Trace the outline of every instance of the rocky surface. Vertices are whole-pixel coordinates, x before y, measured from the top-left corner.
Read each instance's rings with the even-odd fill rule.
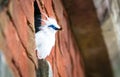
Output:
[[[0,4],[3,4],[4,2],[4,5],[0,5],[0,48],[5,56],[8,64],[10,68],[12,71],[14,77],[36,77],[36,71],[38,68],[38,61],[36,55],[34,37],[35,32],[34,25],[34,0],[0,0]],[[61,2],[61,0],[46,0],[48,1],[42,0],[37,0],[37,1],[40,11],[45,13],[49,16],[55,17],[58,22],[58,23],[63,29],[62,31],[57,33],[56,36],[56,42],[55,46],[52,50],[51,54],[47,58],[47,59],[50,63],[52,67],[54,77],[84,77],[84,73],[83,64],[79,51],[73,36],[70,29],[70,26],[69,26],[67,14]],[[44,16],[41,17],[44,18]]]
[[[97,2],[99,5],[100,6],[96,8],[96,10],[100,10],[100,8],[103,13],[106,11],[102,8],[106,8],[107,11],[108,9],[108,14],[107,18],[108,17],[107,19],[104,18],[104,21],[101,23],[102,33],[104,37],[104,38],[107,48],[109,55],[110,60],[112,67],[114,75],[114,77],[119,77],[120,75],[119,73],[120,69],[120,65],[119,67],[120,63],[120,60],[119,62],[120,58],[120,13],[119,15],[120,9],[119,11],[120,7],[120,1],[118,0],[113,0],[115,1],[111,0],[98,0],[100,1],[104,1],[102,2],[98,2],[94,0],[96,5]],[[101,17],[105,17],[107,16],[105,15],[101,14]],[[98,11],[97,13],[99,17],[100,13],[100,12]],[[103,5],[109,5],[107,6],[101,6]]]
[[[95,5],[97,6],[95,9],[93,2],[93,0],[87,0],[88,1],[82,0],[62,0],[67,11],[70,19],[72,31],[74,32],[77,42],[81,51],[80,51],[84,60],[85,66],[85,72],[86,77],[113,77],[110,61],[109,56],[104,40],[102,33],[101,26],[100,22],[102,22],[104,21],[106,13],[106,4],[98,4],[100,3],[98,2],[103,3],[106,1],[104,0],[94,0],[97,4]],[[97,10],[99,15],[98,15],[97,14],[96,12]],[[98,20],[98,16],[99,16],[100,21]],[[101,5],[103,6],[98,6]]]

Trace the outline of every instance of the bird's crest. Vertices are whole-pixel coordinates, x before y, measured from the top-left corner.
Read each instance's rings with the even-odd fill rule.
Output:
[[[46,26],[51,28],[55,30],[61,30],[62,28],[58,25],[56,20],[54,19],[56,18],[48,17],[45,13],[41,13],[47,18],[47,20],[41,19],[44,23],[45,21],[45,24]]]

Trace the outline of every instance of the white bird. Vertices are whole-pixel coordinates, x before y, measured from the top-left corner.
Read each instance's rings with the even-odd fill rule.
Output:
[[[47,19],[47,20],[40,19],[45,22],[45,25],[43,25],[39,27],[40,31],[38,31],[35,35],[35,40],[37,53],[38,59],[45,59],[50,53],[52,48],[55,44],[55,35],[58,30],[61,30],[61,28],[57,23],[57,21],[53,18],[49,17],[45,15]]]

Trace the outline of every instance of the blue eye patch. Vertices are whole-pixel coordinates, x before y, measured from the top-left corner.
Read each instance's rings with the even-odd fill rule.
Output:
[[[53,25],[49,25],[48,27],[50,27],[55,30],[59,30],[59,28],[58,28]]]

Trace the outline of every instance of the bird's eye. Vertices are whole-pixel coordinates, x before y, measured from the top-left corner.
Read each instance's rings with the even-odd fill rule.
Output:
[[[60,30],[60,28],[58,28],[53,25],[51,25],[47,26],[55,30]]]

